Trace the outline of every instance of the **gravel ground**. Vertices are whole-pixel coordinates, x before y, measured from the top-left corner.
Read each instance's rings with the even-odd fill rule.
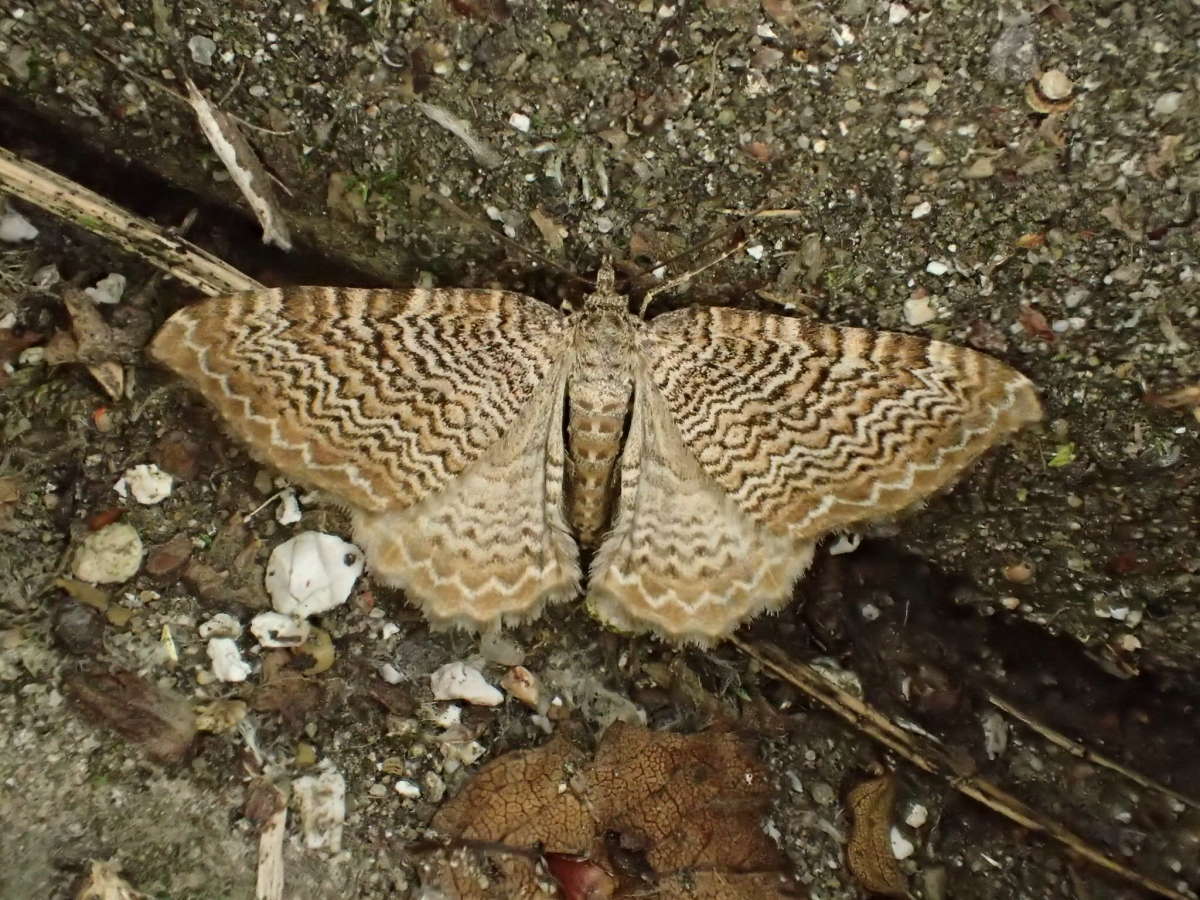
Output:
[[[266,283],[499,285],[555,301],[582,291],[579,281],[500,245],[448,209],[447,202],[582,276],[611,254],[628,275],[695,247],[757,208],[772,211],[744,227],[752,245],[664,304],[695,302],[810,311],[831,322],[903,330],[987,350],[1029,375],[1044,393],[1047,423],[991,455],[954,490],[877,533],[887,547],[820,561],[799,605],[767,628],[800,655],[825,652],[857,672],[873,701],[963,745],[989,776],[1044,806],[1117,856],[1169,882],[1197,883],[1197,814],[1097,772],[1017,728],[996,761],[985,754],[979,689],[1003,684],[1064,730],[1192,794],[1200,621],[1196,404],[1172,393],[1200,382],[1200,247],[1197,230],[1200,11],[1195,2],[1061,4],[622,2],[316,0],[307,4],[6,2],[0,10],[0,130],[6,146],[170,225],[201,209],[190,236]],[[0,377],[0,826],[17,838],[21,863],[0,876],[5,897],[66,896],[87,859],[119,857],[138,888],[161,897],[247,896],[253,880],[256,829],[244,810],[245,732],[206,733],[184,761],[164,764],[78,717],[71,678],[129,669],[195,703],[242,698],[271,773],[283,781],[306,772],[309,751],[345,776],[349,809],[341,855],[287,846],[289,896],[402,896],[417,880],[405,848],[478,761],[540,742],[547,726],[511,699],[497,709],[468,708],[453,742],[430,705],[427,674],[449,660],[474,659],[494,683],[519,659],[592,735],[617,717],[688,730],[728,716],[755,725],[779,794],[770,822],[815,898],[858,896],[842,858],[845,786],[890,758],[727,652],[681,651],[601,632],[582,611],[560,611],[492,647],[464,634],[434,634],[395,596],[361,580],[348,605],[321,619],[337,653],[333,667],[281,692],[266,689],[271,658],[240,641],[255,671],[243,686],[211,681],[200,625],[222,612],[246,622],[267,603],[259,577],[271,548],[304,528],[347,534],[337,511],[307,504],[299,524],[279,525],[271,508],[241,523],[276,487],[217,427],[203,406],[136,352],[152,328],[190,295],[115,250],[20,207],[41,232],[33,241],[0,244],[0,328],[18,327],[0,347],[14,365]],[[919,897],[1134,896],[903,767],[897,816],[919,801],[930,812],[905,865]],[[10,342],[67,327],[64,286],[91,286],[112,271],[127,277],[125,298],[106,314],[129,379],[125,400],[110,401],[84,365],[45,366]],[[242,127],[281,184],[296,251],[268,249],[180,95],[185,72]],[[115,507],[148,549],[138,575],[96,598],[56,586],[87,534]],[[119,498],[112,486],[128,467],[149,462],[176,475],[171,496],[153,507]],[[896,673],[920,674],[947,703],[923,709]],[[467,127],[473,145],[432,120],[449,113]],[[163,626],[172,633],[179,661],[165,664]],[[419,798],[396,794],[397,777],[422,786]],[[713,254],[709,247],[670,268],[680,272]],[[398,683],[380,688],[383,663],[394,666]]]

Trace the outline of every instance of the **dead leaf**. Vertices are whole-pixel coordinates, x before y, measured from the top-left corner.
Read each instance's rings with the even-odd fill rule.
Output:
[[[561,734],[540,748],[506,754],[483,768],[435,816],[432,825],[451,840],[451,848],[428,864],[426,884],[467,900],[498,896],[548,898],[617,896],[653,887],[657,900],[700,897],[719,900],[796,896],[783,856],[758,825],[772,790],[763,767],[744,742],[731,732],[711,731],[689,736],[653,731],[618,721],[603,736],[592,759]],[[491,887],[483,885],[491,871]]]
[[[190,753],[196,730],[195,717],[188,701],[174,692],[163,689],[130,671],[119,671],[111,674],[99,672],[70,674],[63,680],[67,691],[91,719],[114,730],[127,740],[139,744],[152,759],[165,763],[181,762]]]
[[[849,792],[848,804],[853,821],[847,846],[847,866],[851,873],[868,892],[890,896],[907,896],[907,880],[892,853],[890,833],[896,788],[895,777],[889,774],[860,783]]]
[[[1147,393],[1144,398],[1148,404],[1163,408],[1174,409],[1200,406],[1200,384],[1194,384],[1165,393]]]
[[[541,234],[543,239],[550,250],[557,253],[563,249],[564,243],[564,228],[539,206],[530,211],[529,216]]]
[[[1049,343],[1053,343],[1056,337],[1046,317],[1041,311],[1029,304],[1022,304],[1019,311],[1018,320],[1026,332]]]

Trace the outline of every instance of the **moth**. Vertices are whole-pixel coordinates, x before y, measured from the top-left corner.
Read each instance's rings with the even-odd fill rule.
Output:
[[[175,312],[155,337],[148,352],[204,396],[253,455],[298,482],[322,490],[347,508],[375,580],[403,590],[434,624],[484,629],[536,616],[545,605],[585,596],[592,613],[619,630],[650,631],[675,642],[713,643],[753,616],[785,605],[823,536],[896,513],[950,483],[987,448],[1043,415],[1035,388],[1027,378],[997,360],[969,349],[916,337],[730,308],[687,308],[645,320],[632,313],[606,262],[581,309],[567,314],[517,292],[457,289],[381,290],[315,287],[260,290],[207,300]],[[580,550],[591,554],[585,585]]]

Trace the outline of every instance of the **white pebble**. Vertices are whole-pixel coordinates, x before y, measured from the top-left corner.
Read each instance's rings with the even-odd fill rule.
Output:
[[[1169,116],[1175,113],[1180,107],[1183,95],[1179,92],[1169,92],[1163,94],[1156,99],[1154,106],[1154,112],[1160,116]]]
[[[381,629],[380,638],[385,641],[396,635],[400,631],[400,627],[396,623],[388,621],[384,623]]]
[[[305,619],[277,612],[267,611],[257,615],[251,620],[250,629],[259,644],[268,648],[291,647],[301,645],[308,639],[311,627]]]
[[[173,487],[173,476],[163,470],[155,464],[140,464],[126,470],[122,478],[118,480],[114,486],[114,491],[124,499],[130,494],[139,503],[145,505],[155,505],[170,495]]]
[[[926,272],[935,276],[941,276],[945,274],[950,270],[947,264],[939,260],[931,260],[926,267]]]
[[[200,625],[198,630],[201,637],[206,639],[216,637],[236,638],[242,634],[242,626],[235,617],[227,613],[218,613]]]
[[[445,664],[430,675],[430,680],[435,700],[464,700],[474,705],[489,706],[497,706],[503,702],[503,694],[496,688],[488,683],[480,671],[460,661]]]
[[[894,26],[904,22],[911,14],[910,10],[903,4],[894,2],[889,4],[889,24]]]
[[[932,210],[932,204],[928,201],[923,201],[914,207],[911,213],[911,217],[914,219],[920,219],[929,215]]]
[[[0,241],[14,243],[35,239],[39,233],[37,228],[22,215],[14,210],[10,210],[0,217]]]
[[[513,113],[508,120],[509,125],[516,130],[525,133],[529,132],[531,125],[530,117],[522,113]]]
[[[908,299],[904,304],[904,314],[907,324],[911,326],[918,326],[926,324],[936,318],[937,312],[928,298],[922,297]]]
[[[389,663],[385,663],[380,666],[379,673],[381,678],[387,683],[393,685],[398,684],[403,680],[403,676],[394,666]]]
[[[1004,753],[1007,747],[1008,739],[1008,724],[1001,713],[992,709],[982,716],[982,727],[984,734],[984,748],[988,759],[992,760],[996,759]]]
[[[415,783],[406,779],[401,779],[396,782],[394,787],[397,794],[404,798],[413,799],[419,798],[421,794],[421,788]]]
[[[80,580],[92,583],[118,583],[126,581],[138,573],[144,554],[144,547],[136,530],[129,524],[118,522],[109,525],[87,536],[73,560],[73,572]]]
[[[1128,652],[1133,652],[1139,649],[1143,646],[1139,638],[1134,635],[1126,633],[1119,636],[1117,643],[1121,650]]]
[[[122,298],[127,282],[126,276],[117,273],[111,273],[101,279],[92,287],[85,289],[84,293],[96,303],[110,305],[118,303]]]
[[[1057,69],[1052,69],[1042,74],[1039,80],[1039,88],[1044,97],[1052,101],[1061,101],[1070,96],[1073,89],[1073,84],[1070,78],[1063,72]]]
[[[224,637],[215,637],[208,641],[207,652],[211,662],[214,676],[222,682],[242,682],[246,680],[252,671],[250,666],[243,660],[236,643],[232,638]]]
[[[923,804],[917,803],[913,803],[909,808],[905,818],[905,822],[910,828],[919,829],[925,825],[928,819],[928,810]]]
[[[899,829],[893,826],[890,831],[890,840],[893,857],[898,860],[902,860],[907,858],[912,855],[915,849],[914,845],[901,833]]]
[[[202,35],[194,35],[188,41],[188,48],[192,59],[197,65],[210,66],[217,46],[210,37]]]
[[[304,618],[336,608],[347,600],[363,568],[363,553],[359,548],[331,534],[309,531],[300,534],[275,548],[268,562],[265,583],[275,611]]]
[[[757,261],[761,260],[764,254],[764,247],[760,244],[752,244],[745,249],[748,256]]]

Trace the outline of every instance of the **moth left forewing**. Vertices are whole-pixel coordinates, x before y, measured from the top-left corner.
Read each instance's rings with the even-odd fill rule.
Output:
[[[648,325],[641,342],[651,378],[663,397],[685,445],[706,472],[753,521],[799,540],[814,540],[831,531],[896,513],[952,482],[980,454],[1012,432],[1041,418],[1041,406],[1030,381],[992,357],[964,348],[902,334],[832,326],[808,320],[720,308],[694,308],[660,316]]]

